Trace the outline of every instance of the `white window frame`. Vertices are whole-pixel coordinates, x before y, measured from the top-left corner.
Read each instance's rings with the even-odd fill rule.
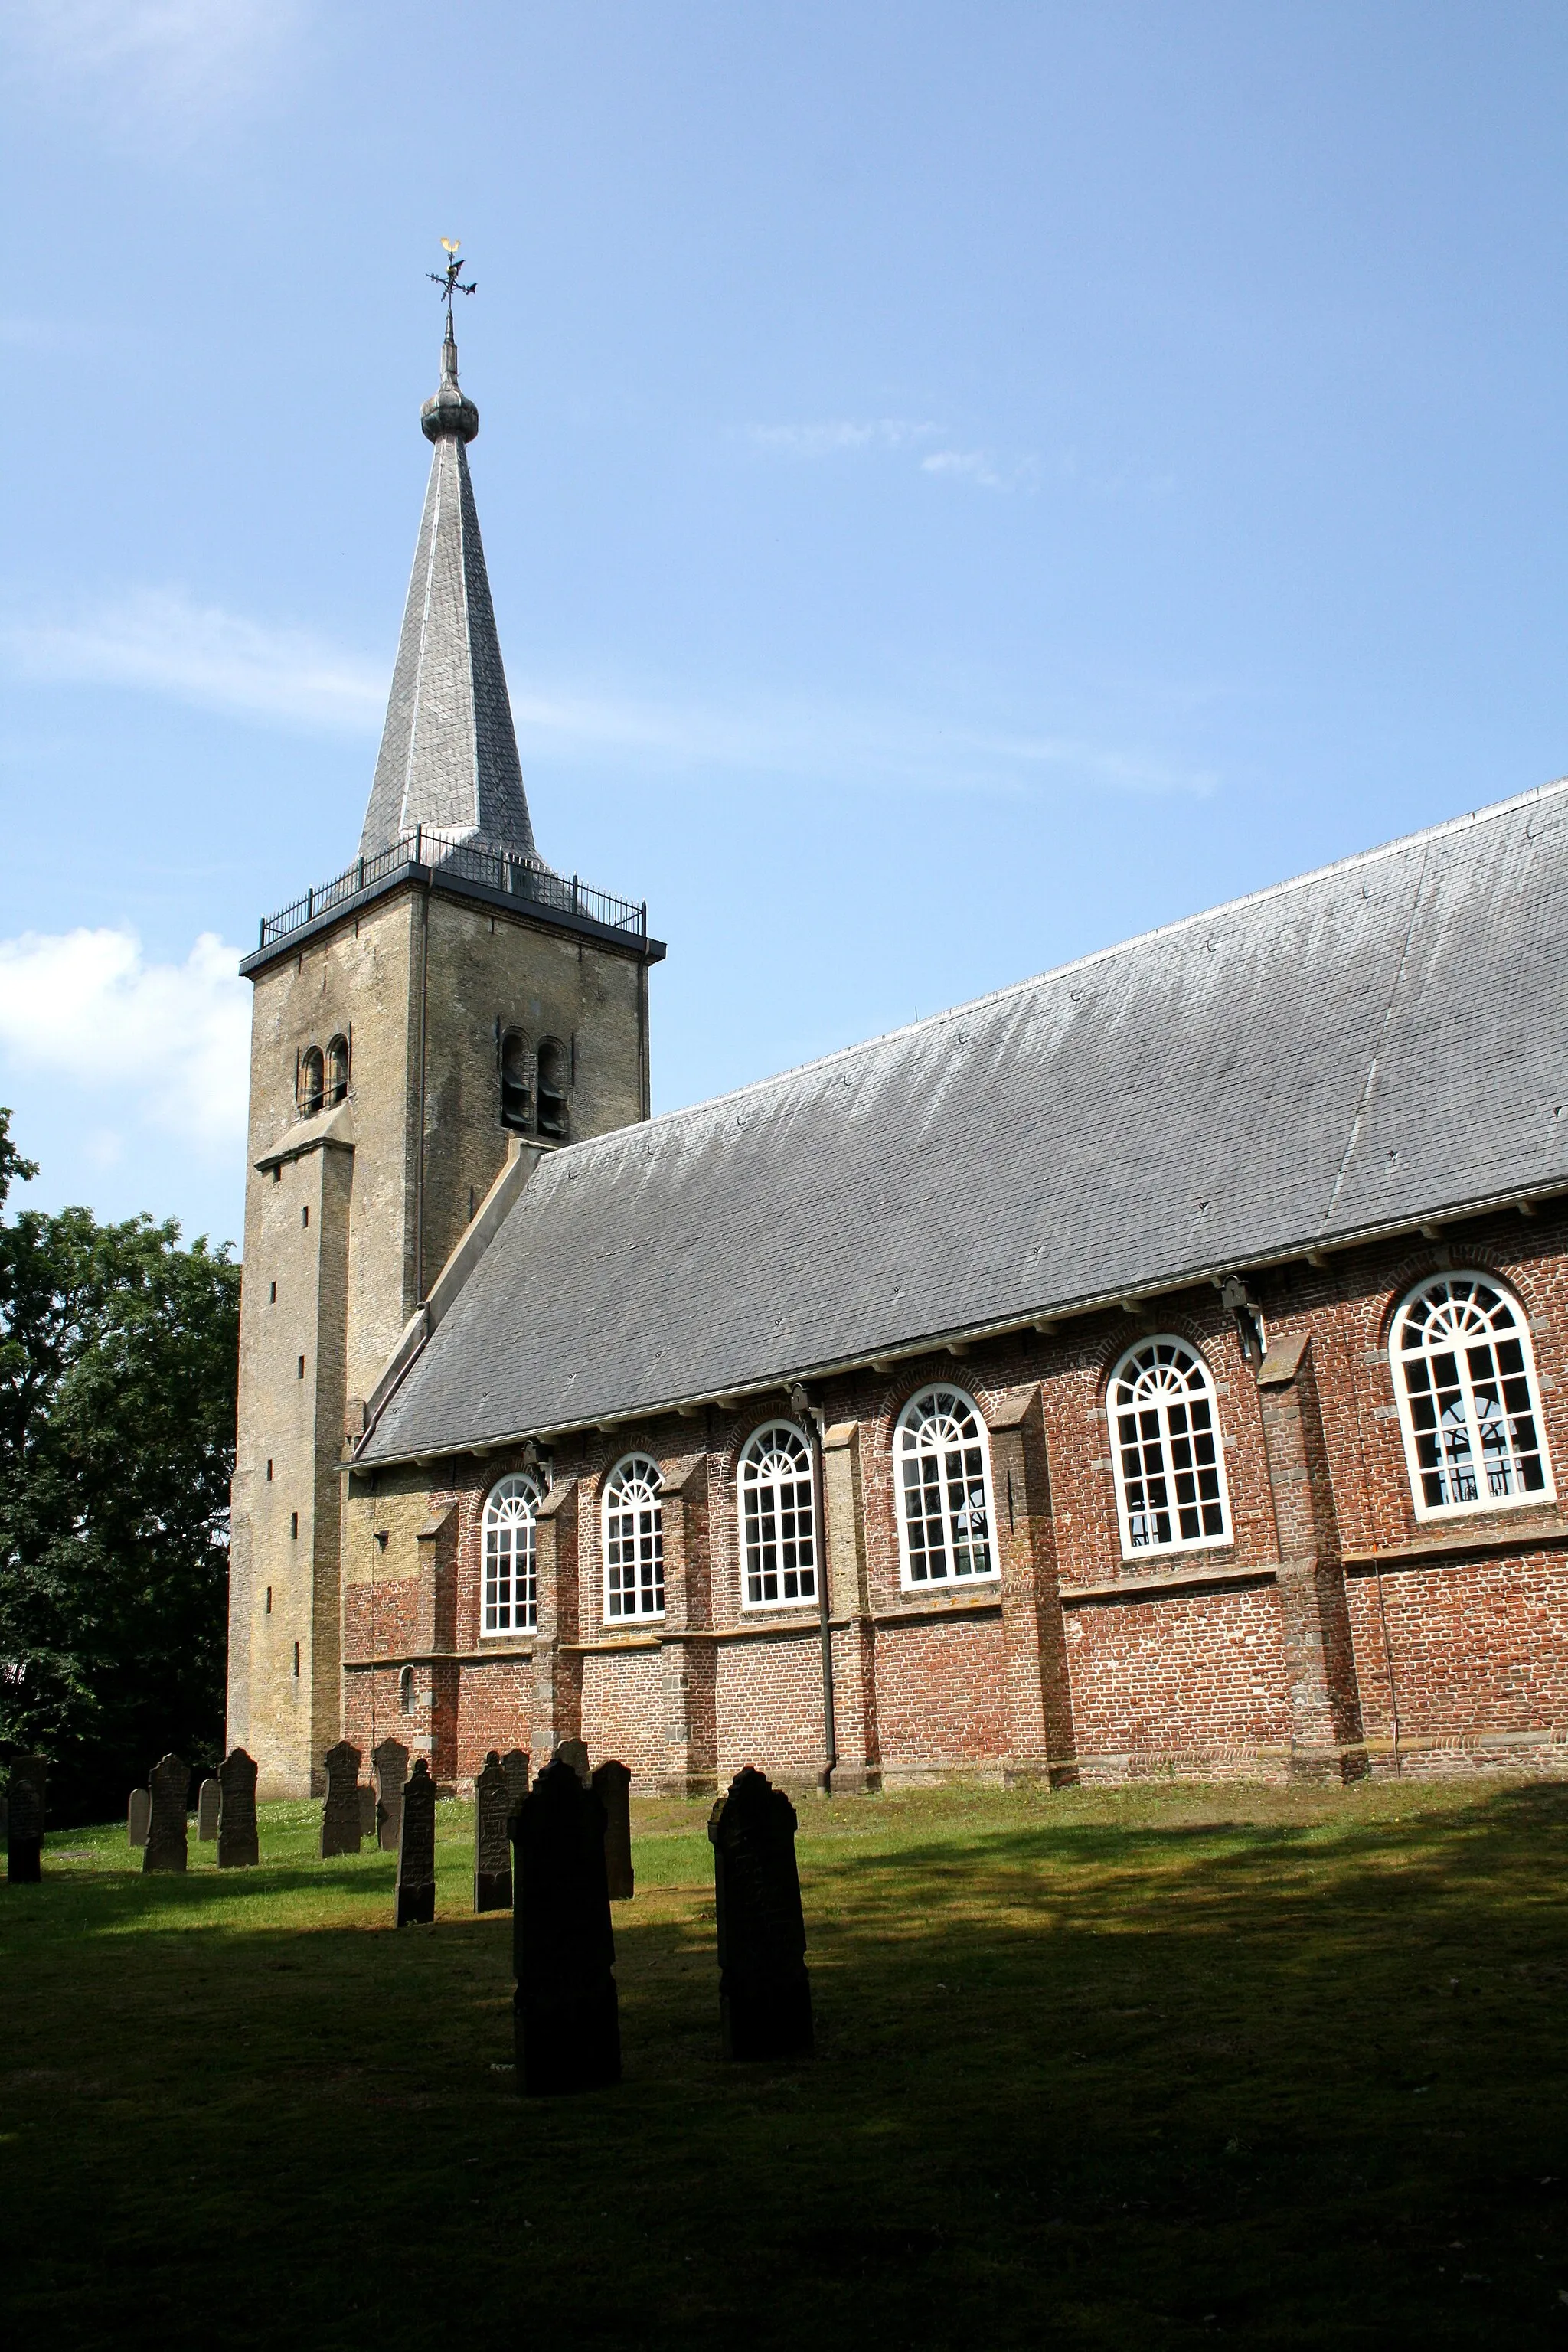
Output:
[[[925,1592],[999,1581],[1000,1574],[988,1427],[975,1399],[953,1383],[939,1381],[928,1384],[907,1401],[895,1423],[892,1450],[901,1586],[904,1591]],[[909,1485],[905,1465],[923,1461],[936,1465],[938,1512],[922,1522],[939,1528],[943,1566],[939,1573],[916,1574],[908,1510]],[[978,1484],[984,1523],[980,1540],[987,1559],[984,1568],[961,1568],[956,1565],[961,1551],[974,1549],[973,1538],[959,1523],[973,1507],[974,1485]],[[973,1423],[973,1436],[957,1428],[946,1441],[923,1441],[920,1430],[931,1428],[939,1412],[952,1424],[964,1415]],[[978,1474],[965,1462],[958,1483],[952,1477],[952,1456],[956,1447],[968,1454],[979,1449]],[[954,1509],[955,1482],[959,1489],[958,1509]]]
[[[601,1505],[605,1622],[613,1624],[656,1622],[665,1615],[665,1584],[662,1514],[662,1477],[657,1461],[644,1452],[633,1452],[618,1460],[605,1480]],[[630,1594],[616,1590],[616,1570],[630,1570],[634,1584]],[[621,1518],[633,1523],[626,1528],[612,1524]],[[645,1514],[651,1515],[651,1526],[641,1525]],[[623,1547],[630,1545],[630,1557],[621,1557]]]
[[[742,1607],[750,1613],[817,1606],[820,1543],[816,1515],[813,1454],[808,1433],[793,1421],[779,1419],[763,1424],[748,1438],[737,1463],[736,1480]],[[748,1509],[748,1496],[771,1494],[773,1498],[775,1567],[759,1570],[760,1577],[775,1576],[782,1586],[792,1575],[800,1585],[809,1580],[809,1590],[752,1599],[752,1516]],[[768,1441],[785,1436],[800,1449],[800,1456],[791,1456],[795,1473],[787,1483],[796,1491],[794,1503],[786,1507],[795,1514],[797,1558],[794,1568],[786,1567],[784,1558],[786,1540],[778,1526],[781,1507],[777,1498],[783,1483],[776,1475],[763,1481],[747,1475],[764,1455],[780,1451]],[[809,1515],[810,1567],[803,1567],[799,1559],[799,1487],[804,1481]]]
[[[531,1472],[511,1472],[497,1482],[487,1496],[481,1518],[479,1619],[480,1640],[503,1641],[535,1631],[537,1621],[537,1513],[548,1492],[546,1482]],[[519,1538],[513,1533],[508,1546],[508,1566],[504,1577],[491,1576],[491,1538],[518,1528],[526,1528],[526,1540],[521,1546],[525,1562],[526,1599],[520,1603],[517,1597]],[[502,1624],[489,1622],[504,1608],[509,1622]],[[524,1513],[508,1507],[525,1497],[529,1506]],[[504,1602],[500,1597],[504,1585]]]
[[[1402,1297],[1390,1328],[1389,1351],[1415,1512],[1419,1521],[1462,1519],[1481,1513],[1541,1506],[1556,1501],[1556,1489],[1545,1428],[1541,1387],[1526,1312],[1508,1285],[1483,1268],[1459,1266],[1425,1278]],[[1426,1498],[1428,1475],[1453,1481],[1446,1452],[1443,1464],[1423,1464],[1409,1370],[1437,1355],[1454,1354],[1458,1395],[1471,1461],[1487,1465],[1483,1421],[1477,1409],[1475,1372],[1467,1349],[1433,1349],[1426,1336],[1410,1345],[1406,1330],[1413,1313],[1423,1302],[1448,1293],[1438,1304],[1460,1307],[1476,1340],[1493,1348],[1499,1339],[1518,1341],[1521,1369],[1518,1373],[1497,1366],[1500,1381],[1523,1384],[1525,1407],[1533,1424],[1542,1484],[1500,1494],[1491,1489],[1489,1472],[1486,1491],[1457,1501],[1432,1503]],[[1512,1440],[1513,1423],[1522,1416],[1516,1398],[1510,1411],[1495,1417],[1508,1430],[1506,1475],[1518,1475],[1521,1455]],[[1489,1292],[1512,1318],[1511,1332],[1500,1328],[1476,1297],[1477,1291]]]
[[[1112,1370],[1106,1391],[1106,1407],[1122,1558],[1129,1562],[1227,1547],[1235,1543],[1226,1464],[1226,1444],[1219,1416],[1217,1388],[1211,1367],[1198,1349],[1176,1333],[1163,1332],[1140,1338],[1122,1352]],[[1200,1396],[1206,1403],[1214,1461],[1198,1466],[1215,1469],[1220,1530],[1186,1535],[1180,1530],[1181,1500],[1152,1507],[1169,1509],[1173,1533],[1166,1541],[1135,1542],[1121,1430],[1118,1387],[1134,1364],[1165,1348],[1175,1351],[1176,1358],[1196,1370],[1200,1377],[1196,1391],[1187,1380],[1187,1397]],[[1179,1456],[1194,1433],[1171,1429],[1172,1409],[1181,1410],[1182,1401],[1167,1384],[1165,1396],[1152,1396],[1138,1410],[1156,1415],[1163,1478],[1168,1487],[1192,1465],[1184,1465]],[[1200,1494],[1194,1501],[1201,1513],[1206,1503]],[[1147,1441],[1141,1428],[1140,1444]]]

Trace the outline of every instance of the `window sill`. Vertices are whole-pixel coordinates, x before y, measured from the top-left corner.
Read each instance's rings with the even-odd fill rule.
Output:
[[[1568,1544],[1568,1517],[1556,1510],[1549,1517],[1522,1512],[1510,1525],[1503,1515],[1487,1512],[1467,1527],[1447,1519],[1436,1523],[1431,1535],[1381,1549],[1345,1550],[1341,1559],[1346,1570],[1367,1570],[1446,1557],[1506,1553],[1517,1549],[1536,1549]]]
[[[953,1594],[936,1594],[916,1588],[903,1594],[904,1606],[871,1612],[871,1622],[878,1626],[889,1626],[913,1622],[927,1622],[958,1616],[999,1614],[1002,1607],[1000,1579],[987,1579],[980,1589],[972,1588]]]
[[[1277,1574],[1276,1563],[1262,1563],[1248,1567],[1203,1564],[1202,1559],[1160,1573],[1126,1576],[1089,1583],[1061,1583],[1058,1589],[1061,1606],[1131,1597],[1145,1599],[1165,1591],[1275,1581]]]

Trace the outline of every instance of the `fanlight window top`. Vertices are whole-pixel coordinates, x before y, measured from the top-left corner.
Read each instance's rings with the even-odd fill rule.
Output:
[[[901,1564],[905,1587],[915,1588],[958,1580],[994,1577],[999,1572],[992,1540],[994,1520],[988,1437],[974,1401],[960,1389],[938,1384],[922,1391],[907,1403],[899,1418],[894,1441]]]
[[[617,1465],[606,1483],[604,1504],[604,1534],[607,1620],[662,1616],[665,1605],[661,1480],[658,1465],[649,1456],[633,1454]]]
[[[534,1630],[537,1612],[536,1561],[536,1515],[545,1492],[542,1482],[530,1473],[519,1472],[500,1480],[486,1501],[482,1530],[483,1558],[480,1635],[492,1638]]]
[[[1187,1342],[1173,1335],[1141,1342],[1123,1355],[1111,1376],[1108,1402],[1122,1547],[1126,1558],[1209,1547],[1231,1541],[1226,1486],[1213,1381],[1205,1362]]]
[[[805,1433],[793,1423],[774,1422],[755,1432],[742,1454],[739,1474],[743,1561],[743,1599],[747,1608],[797,1606],[816,1599],[816,1540],[811,1452]]]
[[[1395,1319],[1392,1355],[1416,1514],[1424,1518],[1554,1499],[1554,1482],[1542,1429],[1539,1386],[1526,1318],[1513,1297],[1488,1276],[1451,1273],[1425,1280],[1405,1301]]]

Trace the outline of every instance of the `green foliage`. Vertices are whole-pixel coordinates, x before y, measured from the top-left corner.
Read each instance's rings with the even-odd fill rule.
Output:
[[[0,1750],[39,1749],[51,1758],[51,1819],[79,1819],[117,1805],[160,1753],[175,1747],[195,1763],[209,1759],[221,1741],[229,1487],[234,1456],[239,1270],[224,1247],[181,1246],[178,1225],[144,1217],[100,1226],[85,1208],[49,1214],[27,1209],[0,1225]],[[0,1210],[13,1182],[36,1172],[11,1142],[8,1113],[0,1108]]]

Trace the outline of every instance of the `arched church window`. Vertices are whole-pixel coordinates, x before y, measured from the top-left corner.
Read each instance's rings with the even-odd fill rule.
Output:
[[[500,1046],[500,1118],[502,1126],[510,1131],[525,1134],[532,1132],[532,1059],[528,1040],[521,1031],[513,1030],[505,1034]]]
[[[974,1400],[957,1388],[937,1384],[910,1398],[899,1417],[894,1438],[901,1564],[906,1587],[998,1574],[992,1545],[993,1513],[988,1439]]]
[[[349,1076],[349,1049],[346,1038],[339,1034],[331,1040],[326,1051],[326,1101],[329,1108],[342,1103],[347,1095]]]
[[[539,1481],[528,1473],[516,1473],[500,1480],[488,1497],[483,1517],[483,1582],[480,1633],[487,1637],[533,1630],[536,1622],[536,1515],[544,1492]]]
[[[1163,1336],[1136,1344],[1121,1358],[1110,1382],[1109,1405],[1123,1554],[1188,1549],[1230,1540],[1226,1489],[1214,1385],[1208,1367],[1190,1345],[1175,1336]]]
[[[320,1048],[311,1046],[301,1055],[299,1084],[300,1106],[303,1117],[312,1116],[321,1108],[324,1090],[323,1058]]]
[[[1450,1273],[1424,1280],[1404,1301],[1395,1318],[1392,1349],[1408,1464],[1418,1517],[1552,1498],[1555,1490],[1542,1426],[1540,1394],[1527,1321],[1517,1301],[1491,1276]]]
[[[657,1463],[644,1454],[633,1454],[616,1465],[605,1485],[604,1503],[604,1544],[606,1586],[605,1615],[612,1620],[662,1615],[665,1605],[661,1480]]]
[[[815,1600],[816,1593],[816,1547],[811,1455],[805,1433],[792,1423],[775,1422],[755,1432],[741,1456],[739,1478],[745,1571],[745,1606],[755,1607],[787,1605]]]
[[[416,1710],[416,1692],[414,1670],[406,1665],[400,1672],[398,1683],[399,1707],[403,1713],[411,1714]]]
[[[564,1140],[568,1133],[568,1114],[567,1097],[568,1067],[566,1048],[559,1039],[548,1038],[541,1044],[538,1059],[538,1112],[540,1134]]]

